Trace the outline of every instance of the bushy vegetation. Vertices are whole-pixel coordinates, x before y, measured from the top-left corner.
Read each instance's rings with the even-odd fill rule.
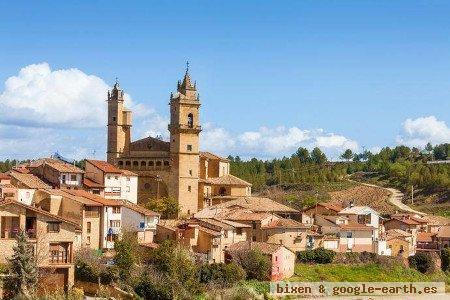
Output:
[[[297,255],[297,259],[299,262],[306,263],[312,263],[327,264],[333,262],[333,260],[336,254],[334,251],[322,248],[317,248],[313,250],[307,250],[298,252]]]
[[[441,260],[441,267],[443,271],[450,271],[450,248],[443,248],[445,249],[441,250],[440,256]]]
[[[419,252],[414,255],[409,257],[408,259],[409,261],[410,267],[415,269],[421,272],[422,273],[430,273],[434,271],[435,265],[431,256],[429,253]]]
[[[101,257],[96,251],[86,248],[79,250],[75,253],[75,279],[79,281],[83,281],[87,282],[107,284],[111,283],[117,276],[114,269],[106,266],[106,260]]]
[[[450,157],[450,144],[442,144],[434,146],[428,145],[425,149],[411,148],[404,146],[398,146],[394,148],[385,147],[377,155],[367,151],[357,154],[348,149],[340,157],[348,162],[342,163],[327,163],[327,156],[317,147],[310,152],[305,148],[300,148],[290,157],[285,157],[268,161],[264,161],[254,158],[248,161],[243,161],[238,157],[229,157],[231,164],[231,173],[252,183],[255,190],[265,187],[278,184],[287,184],[333,182],[341,181],[344,176],[358,171],[373,172],[385,177],[390,183],[405,190],[413,184],[416,188],[432,191],[450,188],[450,167],[446,165],[427,164],[426,162],[432,160],[444,160]]]
[[[244,269],[247,275],[247,279],[254,279],[262,281],[267,280],[269,277],[271,267],[271,263],[268,257],[262,253],[259,249],[253,249],[248,251],[237,251],[232,253],[233,259],[236,262]]]
[[[244,269],[236,263],[232,262],[228,264],[220,263],[206,264],[202,265],[199,269],[199,277],[201,283],[210,283],[216,285],[220,287],[230,287],[242,280],[246,279],[246,273]]]
[[[178,214],[180,209],[178,203],[178,202],[175,198],[171,197],[161,197],[163,198],[157,200],[155,199],[151,199],[145,204],[146,208],[159,213],[161,214],[161,218],[166,219],[176,218]]]

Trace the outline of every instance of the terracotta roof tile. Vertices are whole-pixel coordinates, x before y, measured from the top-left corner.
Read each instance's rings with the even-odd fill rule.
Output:
[[[210,152],[204,152],[200,151],[199,154],[200,154],[200,158],[202,158],[214,160],[229,161],[228,159],[217,155]]]
[[[105,187],[101,184],[96,182],[91,179],[87,178],[84,178],[83,181],[83,185],[89,188],[102,188]]]
[[[109,162],[98,160],[86,160],[86,162],[91,164],[105,173],[110,173],[121,174],[122,172],[121,170],[113,165],[108,163]]]
[[[214,185],[225,185],[244,186],[251,186],[253,185],[237,177],[230,174],[229,174],[219,177],[212,177],[207,179],[203,179],[203,182]]]
[[[417,235],[417,242],[428,243],[433,241],[433,237],[436,236],[436,233],[422,232],[418,232]]]
[[[93,194],[83,190],[66,190],[64,191],[71,195],[83,197],[98,203],[108,206],[120,206],[122,205],[121,201],[116,200],[112,199],[107,199],[98,195]]]
[[[408,225],[419,225],[420,223],[410,218],[404,217],[392,217],[391,221],[392,220],[396,220]],[[387,222],[390,220],[386,221]]]
[[[256,249],[260,250],[263,254],[271,255],[277,251],[282,247],[284,247],[283,245],[277,244],[262,242],[243,241],[231,245],[227,247],[227,251],[233,252],[235,251],[239,252],[240,251],[254,250]]]
[[[265,212],[288,213],[299,213],[299,211],[283,204],[277,202],[268,198],[247,196],[249,197],[237,197],[236,199],[212,206],[212,208],[223,208],[240,207],[251,210],[255,212]]]
[[[450,238],[450,226],[443,226],[439,228],[437,235],[438,238]]]
[[[45,158],[44,163],[45,164],[57,171],[63,173],[84,173],[84,171],[76,166],[59,160],[51,159],[46,159]]]
[[[36,176],[32,174],[26,174],[13,171],[11,173],[10,171],[10,176],[25,186],[31,189],[46,189],[50,188],[50,186],[46,184],[46,183]]]
[[[279,218],[281,219],[277,219],[262,227],[263,228],[303,228],[305,229],[310,227],[311,226],[307,226],[301,223],[291,219]]]
[[[122,201],[122,205],[125,207],[129,208],[129,209],[140,213],[147,216],[160,216],[160,214],[136,204],[128,202],[129,201]]]

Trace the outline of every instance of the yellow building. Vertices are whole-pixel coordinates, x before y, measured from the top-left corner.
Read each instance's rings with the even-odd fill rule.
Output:
[[[131,111],[124,109],[124,93],[117,82],[108,94],[108,127],[107,158],[108,162],[122,169],[131,170],[138,174],[138,202],[142,203],[164,197],[172,197],[178,200],[180,208],[180,215],[193,215],[199,208],[216,203],[215,198],[222,198],[226,200],[231,197],[251,196],[251,184],[229,174],[229,161],[223,158],[208,152],[200,152],[199,137],[201,130],[199,115],[200,102],[196,86],[192,81],[187,69],[182,81],[178,81],[176,93],[170,93],[170,122],[168,126],[170,134],[170,141],[164,141],[158,138],[148,137],[131,142],[131,130],[132,124]]]

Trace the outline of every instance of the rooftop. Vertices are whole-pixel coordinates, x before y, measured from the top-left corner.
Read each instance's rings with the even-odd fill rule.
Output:
[[[31,189],[48,189],[52,188],[39,178],[33,174],[21,173],[14,171],[10,171],[10,176],[15,179],[19,182],[21,183],[25,186]]]
[[[277,251],[282,247],[284,247],[283,245],[270,243],[262,242],[243,241],[231,245],[227,247],[227,250],[232,252],[237,251],[255,250],[256,249],[260,250],[263,254],[271,255]]]
[[[341,214],[346,214],[357,215],[378,214],[376,211],[371,208],[367,206],[354,206],[352,207],[347,207],[343,209],[338,213]]]
[[[200,151],[199,154],[200,154],[200,158],[202,158],[214,160],[229,161],[228,159],[217,155],[210,152],[204,152]]]
[[[219,177],[212,177],[205,179],[202,180],[203,182],[214,185],[225,185],[244,186],[251,186],[253,185],[237,177],[230,174],[229,174]]]
[[[288,213],[299,213],[299,211],[283,204],[277,202],[268,198],[247,196],[249,197],[237,197],[236,199],[212,206],[214,208],[223,208],[240,207],[251,210],[254,212],[265,212]]]

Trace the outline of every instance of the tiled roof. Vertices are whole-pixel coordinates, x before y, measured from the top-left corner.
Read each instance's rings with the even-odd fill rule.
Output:
[[[83,180],[83,185],[89,188],[102,188],[105,187],[101,184],[94,181],[90,179],[85,177]]]
[[[0,180],[9,180],[10,178],[10,176],[8,174],[4,173],[0,173]]]
[[[108,163],[109,162],[98,160],[86,160],[86,162],[91,164],[105,173],[110,173],[121,174],[122,172],[121,170],[113,165]]]
[[[45,164],[61,173],[84,173],[84,171],[76,166],[59,160],[53,159],[44,159],[43,162]]]
[[[233,175],[229,174],[219,177],[213,177],[205,179],[203,181],[210,184],[215,185],[225,185],[244,186],[251,186],[253,185]]]
[[[137,174],[129,170],[120,169],[120,170],[122,173],[122,175],[127,176],[138,176]]]
[[[439,216],[430,215],[426,215],[422,218],[425,219],[428,223],[430,225],[450,225],[450,219],[445,217]]]
[[[50,195],[60,196],[80,203],[87,206],[103,206],[102,204],[95,201],[93,201],[85,197],[81,196],[74,195],[67,192],[69,190],[55,189],[49,189],[45,190],[39,190],[46,193]]]
[[[391,229],[386,231],[386,235],[388,239],[396,237],[410,237],[413,235],[409,233],[400,229]]]
[[[220,236],[221,234],[221,232],[220,231],[216,231],[203,226],[199,226],[198,229],[203,232],[213,236]]]
[[[429,222],[428,221],[422,217],[413,215],[411,214],[395,214],[390,217],[397,218],[408,218],[419,223],[425,224]]]
[[[120,206],[122,205],[121,201],[116,200],[112,199],[107,199],[98,195],[93,194],[83,190],[65,190],[67,193],[76,196],[83,197],[106,206]]]
[[[246,210],[238,209],[235,210],[231,211],[227,214],[224,214],[223,217],[225,219],[235,221],[260,221],[272,217],[277,218],[279,218],[269,213],[261,212],[254,212]]]
[[[227,250],[232,252],[237,251],[243,251],[259,249],[262,253],[269,255],[271,255],[277,251],[280,247],[284,247],[283,245],[277,244],[262,242],[243,241],[231,245],[227,247]]]
[[[421,224],[416,221],[412,219],[405,217],[394,217],[390,220],[396,220],[405,224],[410,225],[418,225]],[[385,221],[387,222],[391,221],[389,220]]]
[[[327,209],[337,212],[341,211],[344,208],[341,205],[333,203],[321,202],[316,204],[319,206],[321,206]]]
[[[370,213],[378,214],[376,211],[371,208],[367,206],[354,206],[352,207],[347,207],[343,209],[338,213],[341,214],[345,214],[360,215],[364,215]]]
[[[433,237],[437,234],[436,233],[424,232],[418,232],[417,235],[417,242],[421,242],[426,243],[431,242],[433,241]]]
[[[250,228],[251,226],[247,224],[240,223],[229,220],[222,219],[224,220],[219,220],[223,223],[224,223],[228,224],[234,227],[235,228]]]
[[[147,216],[159,216],[160,214],[136,204],[128,202],[129,201],[123,201],[122,204],[123,206]]]
[[[32,174],[26,174],[13,171],[11,173],[10,171],[10,176],[18,181],[27,187],[31,189],[47,189],[51,188],[50,186],[46,184],[46,183],[36,176]]]
[[[211,219],[199,219],[199,223],[201,224],[204,223],[212,225],[216,227],[223,228],[221,229],[228,230],[232,230],[234,227],[226,223],[219,221],[221,220]],[[204,226],[208,227],[205,225],[204,225]]]
[[[438,238],[450,238],[450,226],[443,226],[439,228],[437,235]]]
[[[281,219],[277,219],[262,227],[263,228],[303,228],[305,229],[310,227],[311,226],[307,226],[301,223],[291,219],[279,218]]]
[[[240,207],[251,210],[255,212],[266,212],[289,213],[300,213],[295,209],[291,208],[283,204],[277,202],[268,198],[247,196],[249,197],[237,197],[236,199],[232,200],[219,204],[212,206],[214,207],[221,208]]]
[[[200,151],[199,154],[200,154],[200,158],[202,158],[214,160],[229,161],[228,159],[217,155],[210,152],[204,152]]]
[[[130,145],[130,150],[133,151],[170,151],[170,143],[165,141],[160,140],[156,138],[151,137],[147,137],[133,142]]]
[[[12,200],[6,200],[0,201],[0,206],[11,205],[16,205],[28,209],[46,216],[63,222],[68,223],[76,227],[76,229],[80,229],[80,225],[77,223],[71,220],[61,216],[52,214],[39,208],[33,206],[27,205],[21,202],[17,201],[10,199]]]

